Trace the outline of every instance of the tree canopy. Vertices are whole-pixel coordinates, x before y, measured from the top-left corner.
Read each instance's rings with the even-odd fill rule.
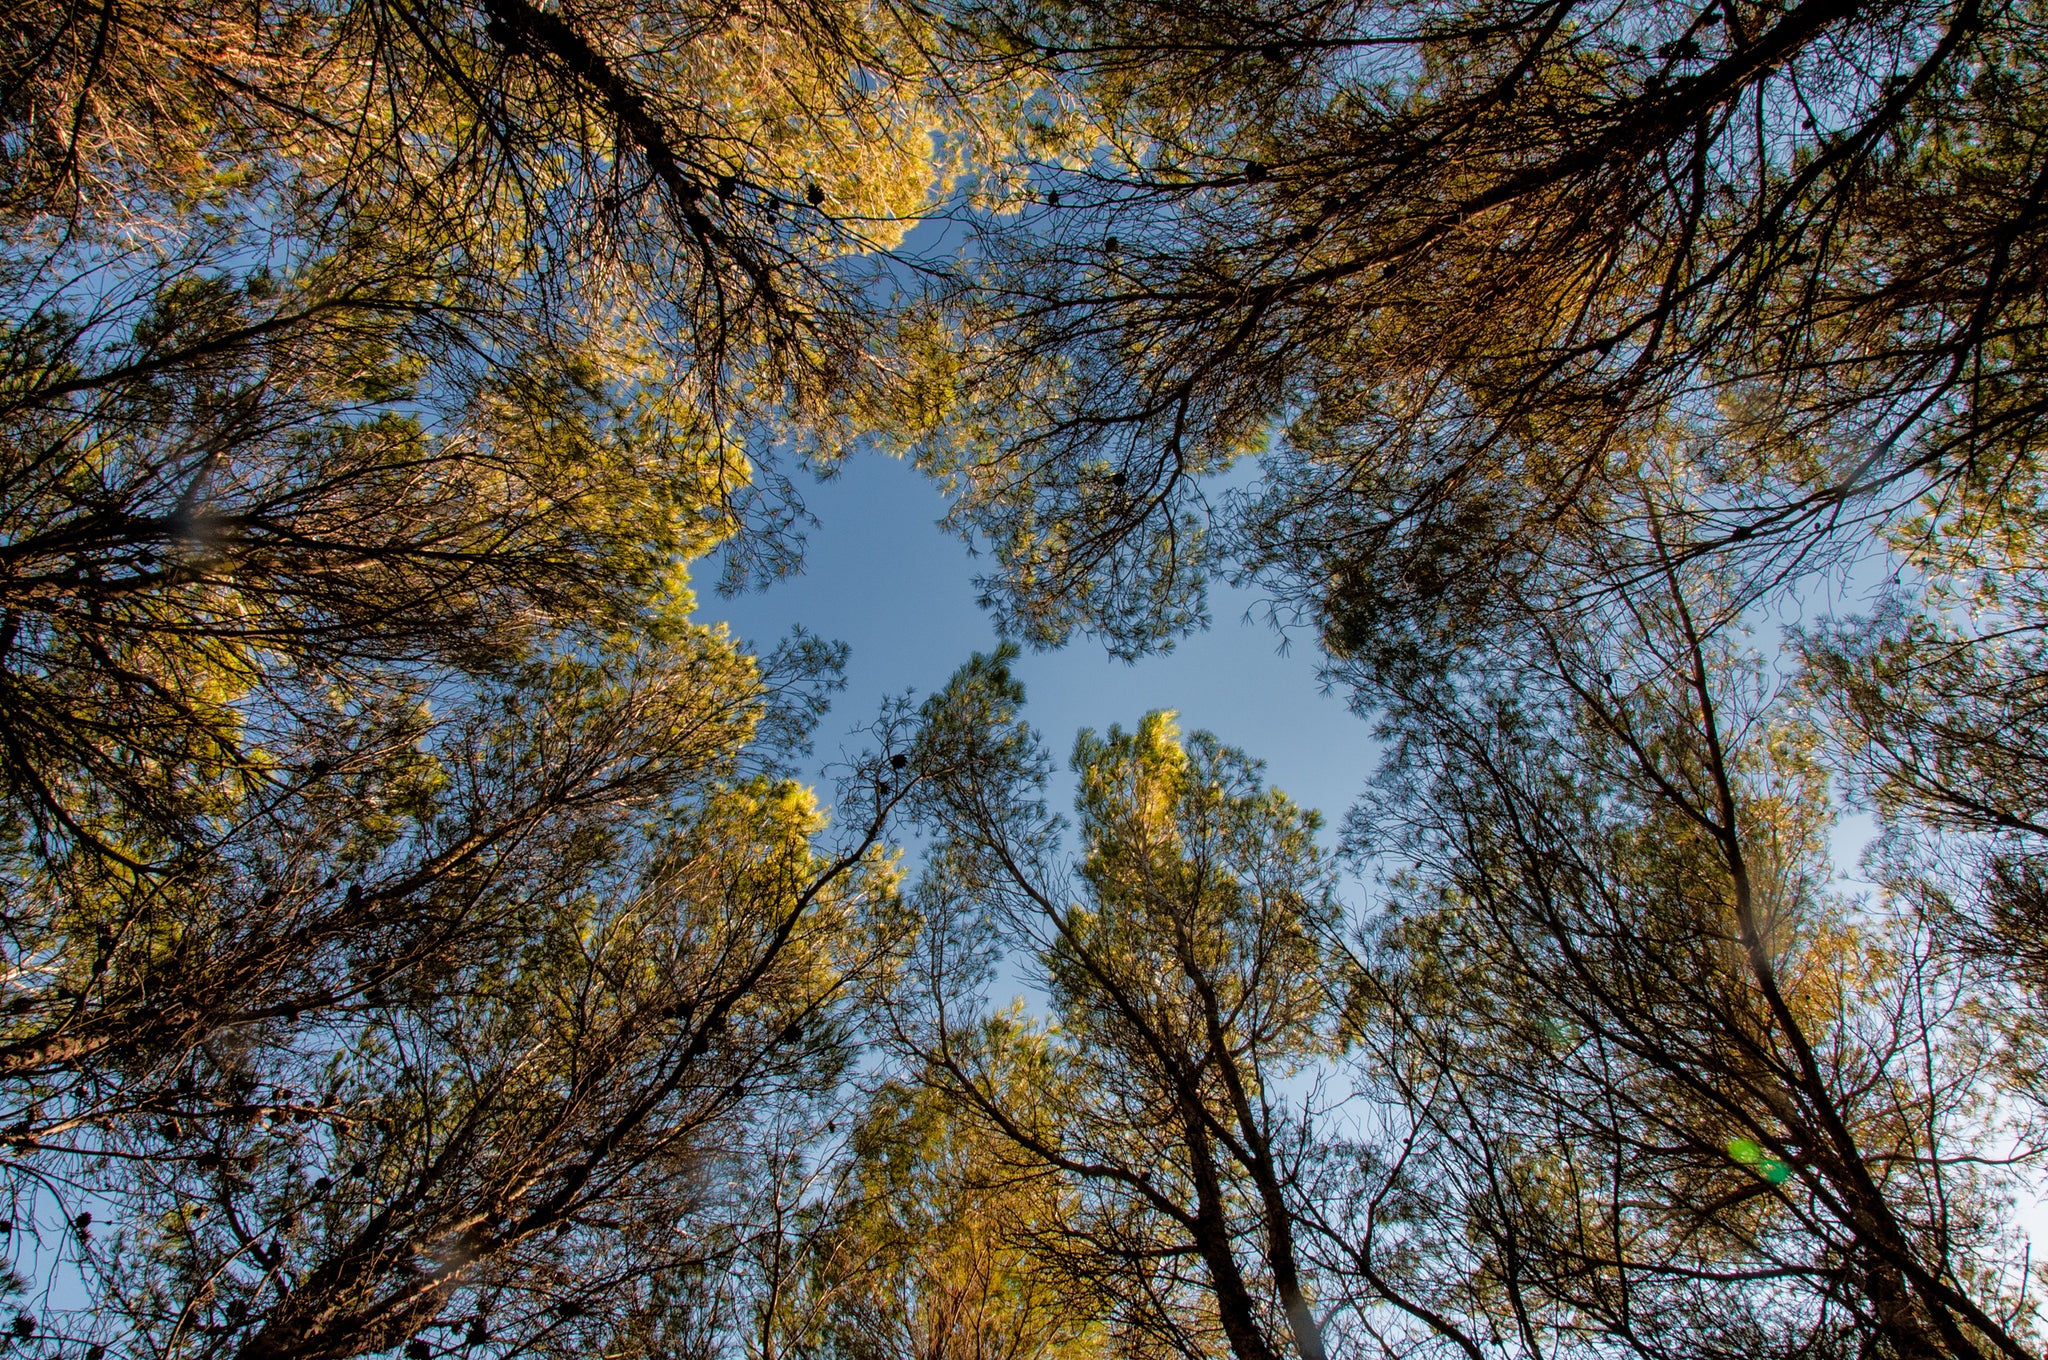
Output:
[[[0,1346],[37,1357],[1109,1360],[1458,1356],[1468,1360],[2025,1360],[2048,1325],[2023,1207],[2041,1198],[2048,906],[2042,343],[2048,144],[2041,7],[1983,0],[1330,0],[741,3],[32,0],[0,17],[0,1290],[13,1306]],[[993,567],[982,588],[1008,643],[876,714],[826,791],[801,774],[845,657],[829,640],[741,641],[707,618],[692,573],[741,589],[801,568],[801,474],[881,452],[915,459]],[[1075,738],[1065,776],[1025,717],[1016,643],[1144,655],[1206,624],[1208,584],[1250,584],[1377,730],[1383,759],[1335,827],[1270,786],[1260,761],[1149,702]],[[1851,890],[1837,827],[1859,813],[1880,829]]]

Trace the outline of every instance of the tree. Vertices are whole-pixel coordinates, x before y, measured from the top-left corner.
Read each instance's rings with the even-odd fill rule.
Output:
[[[1983,909],[1949,917],[1994,955],[2038,961],[2039,920],[2031,919],[2032,867],[2043,831],[2040,698],[2044,609],[2038,475],[2031,457],[1991,480],[1972,476],[1893,536],[1901,570],[1872,617],[1809,629],[1797,639],[1809,673],[1807,685],[1814,717],[1834,733],[1841,769],[1880,811],[1894,838],[1888,866],[1907,890],[1925,892],[1944,880],[1950,896],[1979,897]]]
[[[926,462],[958,488],[954,515],[995,547],[994,594],[1021,635],[1049,643],[1082,628],[1124,653],[1162,645],[1200,618],[1200,584],[1218,570],[1251,571],[1316,624],[1360,588],[1381,609],[1427,608],[1432,584],[1469,576],[1510,592],[1541,569],[1562,517],[1597,522],[1647,458],[1681,457],[1677,515],[1698,526],[1692,550],[1728,559],[1767,590],[1852,523],[1890,522],[1923,494],[1977,473],[1991,485],[2032,446],[2039,412],[2040,16],[2033,7],[1948,5],[1571,4],[988,7],[978,17],[990,39],[1034,55],[1068,95],[1035,184],[1032,230],[992,232],[967,297],[957,421],[927,443]],[[1212,513],[1203,481],[1247,454],[1264,454],[1268,475]],[[1651,570],[1656,551],[1628,522],[1612,527],[1634,570]]]
[[[1164,1348],[1205,1353],[1220,1341],[1240,1360],[1324,1355],[1323,1328],[1296,1244],[1296,1208],[1290,1198],[1310,1141],[1309,1123],[1284,1092],[1334,1051],[1333,1016],[1340,1001],[1324,939],[1337,916],[1329,867],[1313,841],[1317,819],[1261,785],[1255,762],[1200,733],[1183,744],[1168,714],[1151,714],[1134,733],[1080,734],[1074,754],[1083,855],[1076,882],[1057,871],[1058,827],[1040,801],[1046,762],[1015,712],[1021,697],[1001,652],[973,661],[927,707],[916,804],[939,839],[917,897],[929,917],[925,1011],[905,1026],[919,1060],[970,1124],[1003,1141],[1020,1175],[1055,1176],[1062,1188],[1033,1237],[1037,1250],[1118,1302],[1118,1323]],[[1048,1024],[968,1010],[980,974],[970,960],[998,941],[1036,961],[1047,994]]]
[[[1826,786],[1814,737],[1738,648],[1728,586],[1674,547],[1668,574],[1598,614],[1533,616],[1482,663],[1416,674],[1389,702],[1390,764],[1351,835],[1390,864],[1383,917],[1344,918],[1304,816],[1258,786],[1243,758],[1201,738],[1179,743],[1164,720],[1076,744],[1082,860],[1074,880],[1062,876],[1060,827],[1042,805],[1046,758],[1015,716],[1020,696],[999,655],[976,660],[928,708],[912,799],[939,838],[919,892],[921,1000],[898,1023],[948,1106],[1024,1173],[1065,1187],[1032,1249],[1116,1299],[1118,1324],[1183,1353],[1275,1354],[1343,1344],[1397,1354],[2024,1356],[2040,1301],[2003,1205],[2034,1164],[2038,1095],[1975,998],[1990,979],[1941,946],[1927,917],[1859,909],[1828,886]],[[977,1003],[1004,945],[1038,961],[1049,1014],[1042,1024]]]
[[[795,506],[745,453],[786,440],[794,412],[823,430],[823,402],[867,362],[880,256],[924,210],[960,143],[944,135],[975,92],[930,78],[926,19],[888,6],[559,13],[512,0],[471,11],[395,6],[29,8],[10,17],[0,81],[12,170],[0,211],[11,232],[0,262],[0,474],[9,557],[0,615],[10,688],[0,749],[11,795],[45,834],[124,854],[90,831],[87,789],[189,841],[193,781],[248,780],[246,749],[307,708],[306,689],[392,686],[405,666],[490,667],[565,619],[637,619],[678,563],[723,542],[735,566],[792,563]]]
[[[818,1208],[810,1267],[798,1305],[812,1321],[810,1346],[851,1360],[901,1356],[924,1360],[1082,1360],[1108,1350],[1103,1301],[1033,1249],[1034,1235],[1057,1210],[1047,1200],[1063,1192],[1055,1180],[1015,1166],[983,1127],[957,1116],[941,1093],[943,1082],[891,1080],[881,1085],[855,1113],[844,1183]]]
[[[801,638],[764,667],[690,617],[687,566],[746,526],[750,443],[784,395],[823,392],[860,353],[861,252],[924,208],[938,93],[898,70],[909,31],[881,11],[555,13],[515,3],[466,12],[387,8],[170,6],[21,10],[0,42],[7,176],[0,310],[0,578],[0,870],[8,887],[5,1075],[17,1244],[56,1232],[56,1270],[90,1282],[103,1346],[339,1356],[399,1345],[451,1309],[480,1307],[564,1347],[616,1326],[650,1349],[702,1299],[682,1282],[695,1255],[633,1212],[717,1226],[714,1168],[752,1118],[832,1083],[834,997],[866,965],[857,918],[885,890],[876,813],[828,850],[822,818],[779,775],[831,681],[833,653]]]
[[[687,565],[725,542],[783,561],[771,487],[743,452],[864,362],[874,255],[923,211],[945,160],[933,147],[962,94],[926,80],[918,15],[882,8],[567,11],[496,0],[474,11],[416,6],[28,6],[0,24],[0,222],[0,871],[8,888],[5,1077],[19,1243],[98,1204],[102,1228],[61,1227],[60,1266],[94,1279],[104,1327],[130,1346],[337,1355],[393,1346],[446,1307],[509,1291],[529,1313],[611,1280],[614,1321],[695,1306],[662,1250],[636,1256],[609,1217],[626,1196],[704,1216],[708,1136],[832,1079],[835,1043],[793,1037],[863,965],[855,907],[884,893],[877,811],[827,855],[823,821],[779,776],[831,682],[833,654],[801,638],[763,667],[690,617]]]
[[[1987,980],[1961,968],[1910,910],[1862,911],[1829,891],[1825,791],[1815,733],[1772,697],[1724,614],[1729,586],[1674,564],[1664,576],[1603,613],[1531,623],[1487,662],[1404,688],[1388,721],[1399,746],[1370,808],[1373,843],[1403,865],[1370,981],[1372,1028],[1394,1090],[1419,1116],[1409,1172],[1458,1189],[1406,1231],[1445,1250],[1433,1307],[1491,1322],[1463,1327],[1468,1355],[1492,1343],[1533,1352],[1582,1338],[1640,1354],[2024,1355],[2031,1345],[2038,1299],[2000,1204],[2011,1177],[2032,1174],[2032,1090],[2013,1082],[1970,994]]]
[[[940,431],[925,456],[961,490],[955,516],[995,544],[1008,622],[1040,643],[1091,629],[1125,654],[1164,644],[1199,617],[1203,577],[1234,566],[1319,630],[1337,677],[1406,744],[1374,806],[1420,907],[1358,971],[1375,1013],[1394,1147],[1359,1150],[1365,1241],[1385,1227],[1390,1256],[1349,1251],[1357,1288],[1470,1355],[1494,1345],[1954,1354],[2022,1353],[2032,1297],[2001,1292],[2000,1175],[2032,1155],[2034,1081],[1999,1044],[2035,1034],[2034,1016],[1984,946],[2030,964],[2040,902],[2030,834],[2038,549],[2031,508],[2038,374],[2039,147],[2039,19],[2030,9],[1704,6],[1049,10],[985,21],[1060,73],[1073,95],[1073,159],[1043,167],[1041,231],[992,241],[969,329],[988,359],[959,384],[967,440]],[[1869,550],[1870,527],[1942,593],[1878,635],[1810,630],[1813,690],[1841,745],[1758,700],[1731,637],[1807,574]],[[1816,883],[1823,807],[1814,759],[1852,770],[1933,847],[1869,917],[1831,903]],[[1211,517],[1199,481],[1266,446],[1266,477]],[[1980,928],[1971,959],[1931,937],[1956,900]],[[1342,1231],[1362,1224],[1330,1200],[1328,1278],[1344,1277]],[[1463,1190],[1448,1208],[1416,1194],[1422,1167]],[[1981,986],[2014,1018],[1981,1028],[1968,996]]]
[[[342,1356],[387,1349],[439,1323],[505,1344],[573,1347],[610,1332],[654,1353],[700,1298],[683,1287],[736,1204],[720,1189],[726,1175],[749,1175],[745,1130],[768,1110],[836,1080],[843,998],[886,943],[866,923],[892,878],[877,853],[879,810],[825,850],[816,806],[747,743],[764,725],[802,718],[801,656],[764,675],[721,634],[698,626],[653,647],[545,656],[433,722],[419,712],[364,741],[349,767],[257,818],[185,876],[117,878],[90,855],[50,870],[10,922],[17,960],[6,1046],[14,1149],[6,1166],[18,1242],[47,1233],[94,1291],[79,1339],[169,1353]]]
[[[200,854],[223,834],[222,809],[288,793],[339,762],[360,707],[513,664],[571,618],[590,628],[663,627],[686,607],[678,565],[714,544],[722,526],[700,514],[741,476],[672,402],[628,395],[585,360],[512,377],[479,376],[460,394],[452,430],[405,411],[419,359],[403,323],[299,333],[241,361],[174,365],[103,390],[88,411],[17,406],[8,496],[9,554],[0,756],[12,808],[51,850],[71,842],[140,871]],[[180,310],[239,311],[237,292],[195,284],[158,298],[150,323],[173,327]]]
[[[635,341],[671,360],[672,379],[737,399],[755,363],[775,359],[780,381],[828,374],[858,350],[859,280],[835,272],[834,260],[893,239],[925,209],[935,170],[931,135],[959,132],[957,96],[967,88],[931,79],[929,19],[910,7],[831,4],[553,9],[519,0],[475,4],[278,4],[251,10],[172,0],[91,10],[34,4],[10,17],[2,85],[11,172],[0,216],[38,230],[21,243],[24,258],[86,241],[89,250],[185,237],[197,206],[215,221],[274,235],[274,250],[351,234],[357,246],[395,235],[491,294],[464,321],[520,319],[560,334],[631,328]]]

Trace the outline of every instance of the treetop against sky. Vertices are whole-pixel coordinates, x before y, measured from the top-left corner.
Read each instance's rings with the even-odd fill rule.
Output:
[[[2043,478],[2048,18],[2036,3],[1710,0],[1056,4],[30,0],[0,18],[0,730],[0,1344],[34,1357],[1106,1360],[1112,1357],[1825,1360],[2038,1355],[2048,852]],[[1877,831],[1860,865],[1842,863],[1843,821]]]

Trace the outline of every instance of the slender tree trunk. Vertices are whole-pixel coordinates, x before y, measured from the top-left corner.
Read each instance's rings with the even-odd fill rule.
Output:
[[[1237,1262],[1224,1213],[1222,1192],[1213,1149],[1203,1125],[1204,1114],[1192,1094],[1182,1093],[1180,1114],[1184,1142],[1188,1151],[1197,1194],[1197,1211],[1192,1228],[1194,1243],[1208,1272],[1222,1327],[1236,1360],[1281,1360],[1266,1339],[1259,1322],[1257,1302],[1246,1283]]]

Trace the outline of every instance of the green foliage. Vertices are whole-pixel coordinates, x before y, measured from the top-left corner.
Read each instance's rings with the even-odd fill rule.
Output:
[[[893,881],[878,817],[837,827],[782,772],[835,683],[836,651],[802,638],[762,662],[695,618],[689,568],[715,550],[785,562],[774,478],[746,454],[868,372],[878,260],[977,151],[965,116],[980,94],[919,64],[937,38],[926,16],[879,5],[557,11],[527,3],[208,6],[177,1],[91,10],[31,4],[0,20],[0,804],[6,988],[0,1023],[13,1240],[57,1244],[35,1268],[84,1306],[62,1321],[68,1344],[158,1355],[353,1356],[454,1336],[492,1352],[661,1354],[724,1324],[698,1284],[739,1216],[723,1178],[756,1175],[746,1150],[768,1114],[819,1101],[842,1076],[847,1000],[880,969]]]
[[[1031,1247],[1059,1213],[1060,1185],[1008,1157],[1006,1146],[952,1113],[930,1084],[890,1083],[871,1097],[853,1131],[848,1181],[827,1211],[816,1271],[807,1288],[823,1319],[817,1345],[823,1353],[861,1360],[908,1354],[1005,1360],[1076,1360],[1105,1353],[1108,1341],[1098,1320],[1105,1305]]]
[[[1215,573],[1253,572],[1342,647],[1381,613],[1445,612],[1470,629],[1472,606],[1525,590],[1548,593],[1552,547],[1598,531],[1623,567],[1650,570],[1649,533],[1625,501],[1645,467],[1664,492],[1660,512],[1761,590],[1933,492],[2000,482],[2039,442],[2042,26],[2039,6],[1899,3],[1871,9],[1714,5],[1197,5],[1140,3],[979,11],[993,42],[1035,53],[1067,93],[1081,154],[1044,157],[1032,230],[991,232],[980,278],[962,293],[955,422],[926,455],[956,490],[955,516],[996,550],[992,595],[1019,632],[1042,641],[1091,632],[1122,652],[1155,649],[1202,620],[1198,591]],[[1262,455],[1263,475],[1214,500],[1204,485],[1244,456]]]
[[[922,997],[900,999],[898,1025],[956,1117],[997,1145],[1023,1178],[1052,1187],[1029,1236],[1034,1254],[1101,1295],[1104,1320],[1129,1346],[1228,1346],[1240,1357],[1272,1355],[1275,1324],[1310,1356],[1322,1346],[1296,1260],[1283,1168],[1309,1126],[1281,1092],[1342,1045],[1333,1034],[1339,1000],[1330,948],[1336,917],[1331,870],[1314,840],[1317,819],[1261,785],[1256,762],[1200,733],[1183,743],[1168,714],[1150,714],[1133,733],[1081,734],[1074,749],[1081,862],[1070,878],[1054,850],[1060,829],[1039,797],[1048,769],[1016,712],[1021,698],[997,656],[970,662],[925,710],[932,731],[982,730],[973,758],[918,765],[935,789],[918,804],[937,841],[915,898],[927,914]],[[1037,959],[1049,1021],[981,1010],[974,957],[994,944]]]

